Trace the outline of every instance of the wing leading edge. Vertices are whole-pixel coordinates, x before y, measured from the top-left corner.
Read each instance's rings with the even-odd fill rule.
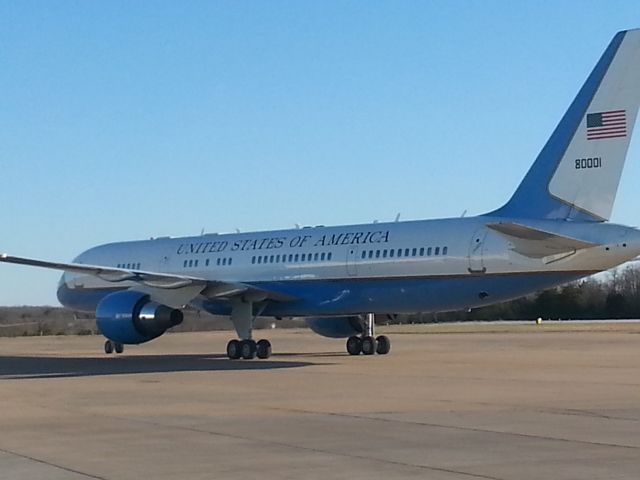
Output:
[[[0,253],[0,262],[52,269],[67,272],[88,274],[107,282],[114,283],[131,282],[140,285],[140,290],[156,292],[155,296],[175,297],[168,292],[180,290],[189,295],[188,302],[201,293],[209,299],[229,299],[246,296],[262,300],[289,301],[294,300],[295,297],[280,293],[255,287],[245,283],[210,280],[204,278],[167,273],[153,272],[83,264],[54,262],[15,256]],[[166,295],[162,295],[162,291],[166,291]],[[177,297],[184,298],[184,294]]]

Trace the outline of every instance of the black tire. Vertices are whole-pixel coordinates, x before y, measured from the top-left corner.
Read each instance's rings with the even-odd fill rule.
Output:
[[[233,339],[227,343],[227,354],[228,358],[234,360],[239,359],[241,355],[240,343],[241,342],[235,339]]]
[[[114,350],[114,344],[110,340],[106,340],[104,344],[104,350],[105,354],[112,354]]]
[[[391,344],[390,339],[386,336],[382,335],[377,337],[377,346],[376,350],[378,354],[383,355],[385,355],[389,353],[391,348]]]
[[[257,349],[256,342],[252,340],[243,340],[240,344],[240,350],[242,358],[247,360],[255,358]]]
[[[377,348],[377,344],[376,339],[370,336],[367,336],[362,339],[362,351],[364,355],[371,355],[375,354]]]
[[[360,338],[356,336],[352,336],[348,338],[346,345],[347,351],[350,355],[359,355],[362,351],[362,342]]]
[[[265,339],[257,341],[256,350],[256,354],[259,359],[268,359],[271,355],[272,351],[272,347],[269,341]]]
[[[123,344],[118,342],[114,342],[114,350],[116,354],[122,354],[124,350],[124,346]]]

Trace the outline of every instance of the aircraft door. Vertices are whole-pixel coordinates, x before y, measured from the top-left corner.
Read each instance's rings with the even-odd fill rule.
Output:
[[[356,276],[358,272],[357,273],[358,250],[358,246],[352,246],[347,250],[346,267],[348,276]]]
[[[468,257],[469,261],[469,265],[468,269],[469,273],[481,274],[486,272],[486,267],[484,264],[484,260],[483,256],[485,248],[485,243],[488,232],[487,228],[483,226],[476,230],[471,238],[469,248],[469,253]]]

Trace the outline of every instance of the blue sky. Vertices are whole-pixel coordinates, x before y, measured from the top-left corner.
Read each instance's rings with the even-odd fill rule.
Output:
[[[479,214],[499,206],[508,199],[616,30],[640,27],[640,6],[637,1],[516,2],[510,1],[233,1],[197,2],[125,1],[4,1],[0,10],[0,252],[54,260],[68,260],[92,245],[111,241],[173,235],[283,228],[299,224],[341,224],[393,219],[398,212],[409,219]],[[58,273],[0,264],[0,305],[54,304]],[[636,179],[640,178],[640,148],[634,140],[611,220],[632,225],[640,224]]]

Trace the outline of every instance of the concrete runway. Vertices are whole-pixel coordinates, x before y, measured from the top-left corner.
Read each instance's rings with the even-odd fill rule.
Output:
[[[239,479],[462,479],[638,479],[640,475],[640,325],[624,324],[591,331],[566,332],[559,329],[529,331],[444,333],[416,327],[419,333],[391,335],[394,349],[387,357],[350,357],[343,353],[343,342],[318,337],[307,331],[260,331],[272,340],[275,355],[268,361],[230,361],[217,352],[223,352],[230,332],[167,335],[145,346],[129,347],[122,357],[104,357],[99,337],[52,337],[0,339],[0,479]]]

